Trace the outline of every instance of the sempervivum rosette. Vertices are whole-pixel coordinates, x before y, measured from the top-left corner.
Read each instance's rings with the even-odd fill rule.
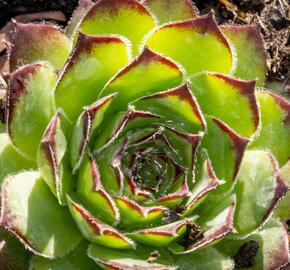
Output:
[[[3,232],[6,243],[5,251],[17,269],[28,269],[26,262],[30,259],[30,269],[122,269],[228,269],[248,267],[271,270],[278,269],[289,262],[287,233],[280,220],[289,217],[289,196],[283,199],[274,217],[273,210],[288,190],[290,145],[290,105],[288,101],[267,91],[254,88],[263,85],[266,70],[263,43],[257,26],[224,26],[219,28],[211,14],[200,16],[189,0],[147,0],[141,3],[135,0],[100,0],[95,3],[88,0],[81,0],[65,32],[51,25],[16,23],[10,53],[11,74],[9,80],[6,115],[7,133],[1,134],[1,152],[0,161],[2,186],[1,225],[17,237],[29,251],[24,251]]]

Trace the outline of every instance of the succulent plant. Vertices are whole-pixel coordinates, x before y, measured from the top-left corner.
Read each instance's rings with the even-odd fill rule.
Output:
[[[81,0],[65,31],[48,24],[15,24],[9,60],[11,71],[9,78],[6,107],[6,133],[0,134],[1,202],[2,249],[0,263],[7,269],[30,269],[34,270],[55,269],[69,270],[92,269],[220,269],[225,270],[239,268],[276,270],[290,262],[287,232],[282,221],[290,217],[289,195],[282,198],[289,189],[290,175],[290,102],[262,88],[266,73],[266,57],[258,25],[218,27],[212,14],[200,16],[189,0],[100,0],[94,3],[89,0]],[[27,251],[12,237],[11,233],[23,244]]]

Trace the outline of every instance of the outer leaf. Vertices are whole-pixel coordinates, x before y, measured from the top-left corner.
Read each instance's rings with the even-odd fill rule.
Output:
[[[23,245],[15,238],[12,235],[2,228],[0,228],[0,269],[7,270],[27,270],[30,256],[29,252],[25,249]]]
[[[51,190],[56,196],[60,204],[66,205],[66,193],[70,191],[72,182],[72,176],[65,153],[66,152],[67,144],[66,139],[62,131],[61,126],[61,122],[60,115],[57,113],[52,119],[49,124],[45,131],[40,143],[39,148],[37,155],[37,164],[40,172],[42,176],[48,185]]]
[[[26,169],[30,169],[35,168],[35,164],[32,162],[26,159],[17,152],[16,151],[11,142],[9,138],[7,133],[4,133],[0,134],[0,184],[8,174],[15,173],[21,170]]]
[[[90,0],[79,0],[78,6],[77,7],[72,15],[72,16],[67,26],[65,31],[68,37],[72,39],[75,36],[76,32],[80,25],[83,19],[90,9],[94,4],[95,3]]]
[[[129,39],[132,45],[133,54],[137,55],[138,51],[138,47],[144,35],[154,27],[155,23],[149,12],[147,10],[142,4],[135,0],[101,0],[97,2],[84,19],[80,27],[81,31],[87,34],[99,35],[108,34],[116,34],[121,35]]]
[[[255,81],[246,81],[238,80],[216,73],[207,73],[193,78],[190,86],[193,93],[196,97],[203,113],[209,115],[219,118],[241,135],[248,138],[254,134],[259,124],[259,113],[255,95]]]
[[[117,92],[118,94],[112,103],[111,108],[114,108],[114,112],[127,109],[128,103],[146,95],[157,93],[163,90],[166,90],[172,87],[178,86],[183,81],[183,75],[178,66],[171,61],[145,48],[143,52],[136,59],[123,69],[115,76],[112,78],[101,93],[101,96],[105,96],[109,94]],[[142,78],[139,76],[142,75]]]
[[[167,23],[169,22],[178,21],[195,18],[197,15],[197,9],[193,6],[191,1],[189,0],[178,0],[180,1],[172,0],[146,0],[142,3],[149,8],[151,12],[155,15],[158,20],[159,24]]]
[[[233,260],[228,257],[224,256],[215,249],[210,247],[200,250],[199,250],[193,253],[183,255],[175,256],[174,259],[176,260],[176,264],[179,266],[178,270],[206,270],[210,269],[219,270],[233,270],[234,268],[234,264]]]
[[[97,219],[87,210],[79,203],[77,202],[68,195],[68,203],[71,213],[75,220],[80,230],[86,239],[94,243],[107,247],[119,249],[131,249],[135,247],[135,243],[130,239],[125,236],[112,227],[102,222]]]
[[[79,34],[79,38],[74,51],[71,57],[68,61],[60,77],[57,87],[55,91],[56,105],[64,110],[68,117],[73,121],[77,118],[82,111],[84,106],[89,105],[97,99],[99,93],[107,81],[122,67],[128,63],[129,57],[126,44],[119,37],[99,36],[90,36],[83,34]]]
[[[223,187],[227,188],[231,186],[234,181],[239,170],[240,164],[242,160],[246,147],[249,141],[236,133],[228,126],[217,118],[207,117],[208,130],[202,141],[201,147],[206,149],[217,177],[226,181],[225,185]]]
[[[261,226],[265,222],[280,199],[285,195],[288,190],[288,187],[281,177],[275,158],[272,155],[265,151],[259,150],[246,151],[240,170],[236,187],[237,201],[237,209],[235,215],[235,227],[240,234],[247,234]]]
[[[167,252],[163,250],[157,250],[162,257],[153,262],[149,262],[148,260],[151,256],[151,254],[156,250],[146,246],[142,246],[138,245],[137,249],[133,251],[129,251],[115,250],[95,245],[90,245],[88,252],[89,257],[91,258],[104,269],[133,270],[139,269],[142,270],[174,270],[178,268],[172,265],[172,260],[169,256]]]
[[[87,256],[87,252],[88,242],[84,241],[72,251],[64,257],[59,259],[51,260],[42,257],[36,256],[32,258],[29,270],[96,270],[101,269]]]
[[[251,270],[272,270],[285,269],[281,267],[290,262],[289,251],[289,247],[287,237],[287,232],[281,223],[276,220],[270,220],[260,231],[254,234],[243,240],[233,239],[228,238],[224,240],[219,244],[217,246],[220,252],[224,253],[228,256],[233,257],[238,253],[240,247],[247,242],[252,240],[257,242],[259,246],[258,252],[255,258],[255,265],[251,267],[244,268]]]
[[[56,82],[56,74],[48,67],[42,64],[34,64],[32,65],[25,66],[10,75],[10,79],[7,102],[7,123],[9,135],[14,145],[23,153],[28,157],[33,160],[35,159],[38,145],[45,129],[53,114],[53,98],[52,91]]]
[[[234,77],[248,80],[256,80],[257,86],[263,86],[266,76],[267,69],[266,62],[267,57],[265,52],[264,43],[261,34],[260,29],[258,25],[254,24],[255,25],[242,25],[244,26],[233,25],[221,26],[222,31],[231,42],[234,46],[236,56],[237,66],[234,73]]]
[[[155,51],[167,56],[180,63],[186,70],[189,76],[204,71],[211,71],[229,74],[233,67],[233,59],[231,49],[226,39],[219,29],[211,13],[207,15],[198,17],[196,19],[164,25],[156,29],[149,37],[146,43],[149,48]]]
[[[14,176],[10,176],[3,182],[2,187],[1,219],[0,224],[17,236],[21,242],[23,242],[26,248],[39,255],[50,258],[64,256],[80,242],[82,238],[71,218],[67,209],[60,207],[44,181],[42,180],[37,172],[24,172]]]
[[[251,145],[251,148],[267,148],[271,150],[277,159],[281,167],[289,160],[290,156],[290,103],[285,99],[269,92],[259,91],[258,94],[258,100],[260,104],[261,116],[262,127],[260,133]]]
[[[290,202],[290,192],[287,192],[287,193],[283,199],[279,202],[279,204],[275,210],[275,214],[281,218],[286,220],[286,219],[290,218],[290,206],[289,208]],[[288,185],[290,186],[290,159],[281,169],[281,175]]]
[[[10,52],[9,62],[11,72],[16,70],[17,67],[39,61],[48,61],[51,65],[57,69],[62,68],[69,55],[71,50],[71,42],[66,35],[62,33],[59,29],[55,27],[50,25],[40,24],[26,24],[16,23],[16,25],[12,41],[13,45]]]

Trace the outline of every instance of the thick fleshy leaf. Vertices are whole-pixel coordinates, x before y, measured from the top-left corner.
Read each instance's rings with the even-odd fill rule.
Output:
[[[72,176],[71,171],[69,167],[67,158],[65,154],[66,153],[67,145],[66,139],[61,127],[61,118],[58,112],[52,119],[49,124],[45,131],[40,143],[37,155],[37,164],[41,175],[48,185],[51,190],[56,196],[60,204],[66,205],[66,193],[70,191],[72,183]]]
[[[105,113],[112,100],[113,96],[114,95],[110,95],[101,99],[100,99],[91,105],[85,108],[84,112],[80,115],[77,121],[73,130],[72,137],[70,145],[70,163],[74,172],[78,169],[82,161],[83,157],[88,145],[90,140],[95,134],[98,127],[101,123],[103,119]]]
[[[57,28],[53,26],[49,25],[41,24],[26,24],[16,23],[12,42],[13,46],[11,48],[9,60],[10,68],[11,72],[16,70],[17,67],[39,61],[44,61],[48,62],[57,69],[61,68],[64,64],[68,57],[70,53],[72,44],[68,37]]]
[[[232,232],[234,229],[233,223],[236,205],[236,199],[233,195],[233,197],[223,198],[223,201],[220,203],[215,205],[213,209],[208,210],[207,215],[203,215],[196,221],[200,226],[203,233],[202,238],[197,240],[193,243],[187,246],[182,246],[178,244],[174,243],[168,248],[175,254],[184,254],[191,253],[197,250],[213,244],[219,241],[226,235]]]
[[[153,14],[154,14],[157,19],[159,24],[167,23],[169,22],[180,21],[197,17],[197,13],[198,13],[197,9],[195,8],[190,0],[181,0],[175,1],[177,0],[146,0],[142,3],[148,7]]]
[[[133,106],[129,106],[128,110],[125,112],[121,112],[117,114],[110,119],[110,123],[104,122],[104,126],[105,126],[104,130],[98,133],[96,138],[95,147],[99,150],[107,147],[119,137],[122,137],[122,134],[126,136],[127,132],[147,127],[151,124],[155,122],[160,118],[158,115],[148,112],[135,110]],[[114,108],[113,106],[110,107]]]
[[[257,137],[251,145],[251,148],[259,148],[263,149],[268,148],[274,154],[278,161],[280,166],[282,166],[289,160],[290,156],[290,103],[285,99],[281,97],[269,92],[259,91],[257,96],[260,104],[261,117],[262,127]]]
[[[107,85],[101,93],[101,96],[105,96],[117,92],[118,94],[112,103],[111,108],[114,108],[114,112],[127,109],[128,103],[133,101],[146,95],[157,93],[163,90],[178,86],[183,81],[183,74],[179,67],[171,61],[151,51],[146,47],[143,52],[132,62],[111,79]]]
[[[152,204],[165,206],[166,207],[171,207],[173,206],[182,204],[182,203],[187,196],[189,196],[190,193],[188,187],[187,180],[185,179],[183,179],[180,188],[176,192],[167,194],[154,201]]]
[[[224,183],[224,181],[219,180],[216,176],[209,159],[206,159],[203,165],[201,176],[198,182],[195,183],[193,190],[192,189],[191,195],[187,203],[186,202],[187,208],[186,215],[190,214],[207,196],[209,192],[213,190],[218,186]]]
[[[33,169],[36,167],[34,163],[29,160],[26,159],[17,152],[13,146],[9,138],[7,133],[4,133],[0,134],[0,184],[8,174],[16,173],[21,170],[28,169]]]
[[[4,229],[0,227],[0,269],[7,270],[27,270],[29,264],[30,254],[20,242],[8,232]]]
[[[152,17],[145,7],[141,3],[136,0],[99,0],[90,10],[84,19],[80,27],[81,31],[87,34],[99,35],[110,34],[114,34],[121,35],[129,39],[132,45],[133,54],[137,55],[138,51],[138,47],[144,35],[154,27],[155,23]]]
[[[65,257],[53,260],[48,259],[38,256],[34,256],[31,261],[29,270],[83,270],[81,269],[88,270],[96,270],[100,269],[87,255],[88,242],[84,241],[68,254]]]
[[[233,270],[234,268],[234,261],[230,258],[217,251],[216,249],[210,247],[200,250],[199,250],[193,253],[181,255],[173,257],[175,261],[175,264],[179,267],[178,270],[207,270],[211,269],[218,270]]]
[[[179,164],[185,168],[187,168],[187,173],[188,185],[190,189],[192,187],[192,183],[194,176],[195,161],[198,148],[201,140],[203,136],[203,133],[195,134],[191,134],[180,132],[174,129],[170,128],[165,128],[164,133],[170,144],[174,150],[173,159]]]
[[[225,239],[217,245],[218,250],[228,256],[232,257],[236,257],[241,251],[241,247],[251,243],[250,241],[255,241],[258,247],[257,253],[254,259],[255,264],[252,266],[242,267],[243,260],[240,260],[240,265],[242,269],[257,270],[270,270],[285,269],[281,267],[285,265],[290,262],[288,237],[287,232],[284,227],[279,221],[275,220],[270,220],[262,229],[255,233],[245,239],[241,240],[233,238],[227,238]],[[244,263],[248,262],[244,260]]]
[[[183,236],[185,233],[190,220],[186,219],[183,220],[174,222],[169,224],[142,230],[140,230],[130,233],[126,234],[137,242],[148,245],[160,247],[167,246],[172,242],[177,239]]]
[[[160,206],[144,207],[133,201],[125,197],[119,196],[116,198],[116,202],[120,211],[120,215],[121,219],[119,225],[127,229],[130,228],[135,228],[153,226],[161,223],[162,219],[165,215],[166,208]]]
[[[233,58],[230,46],[226,39],[218,27],[213,17],[212,13],[207,15],[198,17],[196,19],[180,22],[168,24],[161,26],[150,35],[146,42],[146,44],[150,49],[163,54],[180,63],[185,69],[189,76],[204,71],[209,71],[229,74],[233,67]]]
[[[237,174],[239,170],[240,164],[244,154],[244,152],[249,141],[236,133],[228,126],[217,118],[207,117],[207,132],[204,137],[202,141],[201,148],[205,148],[207,152],[210,159],[215,172],[218,178],[227,181],[222,187],[230,187],[235,179]]]
[[[119,232],[114,228],[98,220],[87,210],[79,203],[75,201],[72,197],[68,196],[68,203],[71,213],[84,237],[91,242],[107,247],[119,249],[131,249],[135,247],[135,245],[133,241],[125,236],[120,232]]]
[[[215,73],[206,73],[192,78],[190,88],[197,99],[203,113],[209,115],[216,117],[223,121],[236,131],[239,135],[249,138],[254,134],[259,124],[259,113],[255,95],[255,81],[245,81],[234,79],[224,75]]]
[[[165,122],[167,126],[170,126],[179,130],[184,131],[190,133],[196,133],[201,130],[203,130],[205,126],[205,122],[201,113],[198,105],[194,97],[190,91],[187,84],[186,84],[179,87],[155,94],[149,96],[143,97],[132,104],[138,109],[143,110],[149,111],[162,117],[159,121]]]
[[[43,180],[42,180],[37,172],[24,172],[16,175],[6,178],[2,185],[1,219],[0,224],[17,236],[20,241],[30,250],[35,253],[45,257],[52,258],[63,256],[79,244],[82,238],[69,213],[68,209],[59,206],[56,200]]]
[[[36,157],[37,148],[43,133],[53,114],[54,109],[53,104],[53,91],[56,81],[56,75],[49,67],[42,64],[32,64],[21,68],[10,75],[9,87],[7,101],[7,120],[8,132],[13,144],[24,154],[31,159],[34,160]]]
[[[102,221],[109,224],[118,223],[120,215],[117,207],[114,201],[110,195],[106,191],[103,186],[99,170],[92,156],[89,156],[88,161],[84,161],[83,165],[80,171],[78,180],[77,185],[77,193],[79,198],[83,202],[88,206],[92,213]]]
[[[231,25],[221,26],[222,31],[231,42],[233,45],[235,50],[237,65],[234,73],[234,77],[246,80],[256,80],[257,86],[263,86],[266,76],[267,69],[266,62],[267,58],[261,33],[258,25],[254,24],[255,25],[245,25],[241,26],[235,25]]]
[[[267,219],[280,199],[285,195],[289,188],[282,178],[276,161],[273,155],[268,152],[261,150],[250,150],[246,152],[242,162],[239,174],[237,178],[236,192],[237,196],[237,209],[235,215],[235,227],[240,234],[248,234],[261,226]]]
[[[78,6],[77,7],[72,15],[72,16],[65,30],[66,33],[68,37],[72,39],[75,35],[83,19],[86,15],[90,9],[94,4],[94,2],[90,0],[79,0]]]
[[[61,73],[59,81],[55,91],[56,106],[62,108],[70,120],[74,121],[82,111],[84,106],[90,105],[92,103],[97,99],[99,93],[107,81],[122,67],[128,63],[130,57],[128,52],[128,48],[124,41],[119,37],[103,36],[91,36],[80,33],[77,43],[72,55]]]
[[[88,252],[88,256],[104,269],[112,270],[116,269],[121,270],[134,270],[138,269],[143,270],[174,270],[178,268],[173,265],[173,262],[169,254],[164,250],[156,250],[147,246],[138,245],[137,249],[133,251],[129,251],[115,250],[95,245],[90,245]],[[161,256],[154,261],[151,263],[150,259],[156,252]]]
[[[288,191],[284,198],[280,201],[278,206],[276,207],[275,212],[276,216],[278,216],[281,218],[286,220],[286,219],[290,218],[290,206],[289,208],[290,202],[290,192]],[[281,175],[288,185],[290,186],[290,159],[281,169],[280,171]]]

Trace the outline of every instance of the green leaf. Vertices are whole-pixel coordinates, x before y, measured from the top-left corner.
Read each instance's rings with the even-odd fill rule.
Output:
[[[192,1],[188,0],[177,0],[179,1],[173,0],[146,0],[142,3],[148,7],[151,12],[155,15],[157,19],[159,24],[162,24],[175,21],[180,21],[197,17],[197,13],[198,13],[197,9],[193,6]]]
[[[234,268],[234,264],[233,260],[219,252],[215,249],[210,247],[189,254],[181,255],[173,257],[175,261],[177,266],[179,267],[178,270],[206,270],[210,269],[219,270],[233,270]]]
[[[31,261],[29,270],[96,270],[100,269],[87,255],[88,242],[84,241],[68,254],[65,257],[53,260],[51,260],[38,256],[34,256]]]
[[[12,142],[20,152],[24,154],[30,159],[35,160],[38,146],[43,133],[52,116],[54,111],[53,100],[53,91],[56,81],[56,74],[48,66],[41,64],[32,64],[21,68],[10,75],[7,110],[7,120],[8,132]]]
[[[7,133],[1,133],[0,136],[0,183],[3,183],[2,182],[6,176],[12,173],[15,173],[21,170],[28,169],[33,169],[35,168],[35,164],[29,160],[26,159],[17,152],[13,146],[9,138]]]
[[[276,220],[270,220],[261,230],[254,234],[246,238],[241,240],[229,237],[221,242],[216,246],[220,252],[225,254],[228,256],[233,257],[238,253],[241,246],[250,241],[254,241],[258,243],[259,247],[257,255],[255,257],[255,265],[251,267],[243,268],[241,269],[254,270],[269,270],[280,269],[288,263],[290,259],[289,252],[288,236],[283,224]]]
[[[78,202],[70,196],[68,196],[68,203],[71,213],[84,237],[91,242],[107,247],[118,249],[131,249],[135,247],[135,243],[131,239],[127,237],[117,230],[109,225],[104,223],[97,219],[86,209]]]
[[[83,113],[79,117],[77,121],[73,130],[72,137],[70,144],[70,163],[74,172],[78,169],[83,159],[83,157],[91,138],[94,136],[98,127],[101,123],[103,119],[104,115],[114,96],[110,95],[101,99],[100,99],[88,107],[86,107]]]
[[[88,256],[104,269],[120,269],[133,270],[137,269],[148,270],[174,270],[178,268],[173,265],[173,262],[168,252],[162,249],[158,249],[146,246],[139,245],[135,250],[131,251],[116,250],[103,247],[97,245],[91,244],[88,251]],[[161,256],[154,261],[149,263],[149,260],[152,256],[152,254],[157,252]]]
[[[165,55],[178,62],[185,68],[188,76],[204,71],[210,71],[228,74],[230,73],[233,67],[233,59],[231,49],[227,41],[213,18],[211,13],[207,15],[198,17],[195,19],[174,23],[168,24],[161,26],[150,35],[145,44],[151,49],[164,55]]]
[[[70,120],[74,121],[83,110],[83,106],[91,105],[97,98],[99,93],[102,89],[107,81],[122,67],[128,63],[130,57],[127,45],[119,37],[103,36],[91,36],[80,33],[75,49],[62,72],[57,86],[55,91],[56,107],[63,109]]]
[[[71,217],[67,208],[60,207],[44,181],[40,177],[38,172],[24,172],[13,176],[6,178],[2,185],[2,207],[0,224],[13,233],[28,249],[36,254],[49,258],[61,257],[78,245],[82,238]]]
[[[129,103],[146,95],[157,93],[163,90],[178,86],[183,81],[183,74],[179,67],[171,61],[145,48],[141,55],[139,55],[136,59],[123,69],[115,76],[112,78],[101,93],[101,97],[114,93],[118,93],[118,94],[112,103],[110,112],[116,112],[122,110],[126,110]]]
[[[19,241],[3,228],[0,228],[0,269],[11,270],[27,270],[29,264],[30,254]]]
[[[257,137],[254,141],[250,146],[252,148],[259,148],[263,149],[267,148],[274,154],[278,161],[280,166],[282,166],[289,160],[290,156],[290,103],[285,99],[279,96],[272,93],[263,91],[259,91],[257,96],[260,104],[261,118],[261,128],[260,132]]]
[[[95,3],[90,0],[79,0],[78,6],[77,7],[73,13],[71,18],[70,19],[66,28],[65,31],[67,35],[70,39],[73,39],[77,33],[77,31],[82,21],[90,9],[94,4]]]
[[[183,236],[186,232],[187,226],[189,222],[189,220],[185,219],[183,220],[177,221],[169,224],[151,228],[136,231],[129,233],[127,233],[127,235],[137,242],[151,246],[162,247],[167,246],[175,240]]]
[[[133,201],[123,196],[119,196],[115,199],[120,212],[120,226],[127,229],[132,228],[147,227],[157,225],[162,223],[162,219],[165,215],[167,209],[161,206],[144,207]]]
[[[190,91],[187,84],[186,84],[179,87],[155,94],[143,97],[132,103],[137,109],[149,111],[162,117],[160,121],[165,122],[166,125],[184,132],[192,133],[196,133],[204,129],[205,125],[205,122],[201,113],[198,105],[194,97]]]
[[[289,208],[290,202],[290,192],[288,191],[284,198],[281,200],[275,210],[275,215],[281,218],[286,220],[286,219],[290,218],[290,206]],[[288,185],[290,186],[290,160],[280,169],[281,175]]]
[[[191,192],[191,194],[186,204],[187,205],[187,209],[185,214],[188,215],[203,201],[204,201],[210,192],[220,185],[224,184],[224,181],[219,180],[216,176],[209,159],[206,159],[203,165],[201,175],[199,180],[194,183],[194,186]]]
[[[17,67],[35,62],[43,61],[47,62],[57,69],[62,68],[69,55],[71,51],[72,44],[68,37],[57,28],[51,25],[39,24],[31,24],[33,23],[26,24],[16,23],[16,24],[13,36],[13,45],[11,48],[9,60],[10,68],[10,72],[15,71]]]
[[[66,203],[66,193],[69,192],[72,186],[72,176],[71,172],[66,155],[67,144],[66,139],[61,127],[61,118],[58,112],[51,120],[46,130],[45,131],[40,143],[37,155],[37,164],[41,175],[51,190],[57,198],[60,204],[65,205]]]
[[[116,204],[112,198],[103,187],[102,181],[99,170],[95,162],[93,157],[89,154],[89,158],[84,161],[80,171],[78,180],[77,185],[77,194],[81,201],[85,203],[88,206],[92,213],[102,221],[109,224],[115,224],[119,222],[120,216],[119,211]],[[103,179],[105,179],[104,176],[103,174]]]
[[[207,117],[207,131],[203,139],[201,144],[201,148],[204,148],[207,152],[210,159],[215,172],[218,178],[226,181],[222,188],[229,188],[234,182],[237,174],[239,170],[240,164],[244,154],[244,152],[249,141],[236,133],[228,126],[224,123],[218,119],[213,117]]]
[[[234,74],[235,77],[247,80],[256,80],[257,86],[263,86],[266,76],[267,69],[266,62],[267,57],[265,52],[264,43],[259,27],[256,23],[252,25],[245,25],[241,26],[235,25],[231,25],[221,26],[222,31],[230,41],[234,47],[236,58],[237,64]]]
[[[81,24],[80,29],[83,33],[95,35],[103,35],[114,34],[121,35],[129,39],[132,45],[133,54],[137,55],[138,51],[138,47],[145,34],[155,26],[155,22],[150,14],[142,4],[135,0],[99,0],[88,13]]]
[[[258,107],[255,95],[255,81],[245,81],[234,79],[233,78],[216,73],[205,73],[191,79],[190,87],[194,95],[197,99],[203,113],[209,115],[216,117],[223,121],[227,124],[234,130],[242,136],[249,138],[256,132],[259,124],[259,114]]]
[[[240,234],[248,234],[261,226],[267,219],[272,212],[278,202],[286,193],[288,191],[288,187],[281,177],[277,163],[273,155],[268,152],[261,150],[250,150],[246,152],[242,162],[235,190],[237,195],[237,209],[235,215],[235,227]]]
[[[187,246],[183,246],[177,243],[172,243],[168,248],[175,254],[186,254],[191,253],[197,250],[216,243],[228,234],[234,230],[233,222],[236,205],[236,200],[235,196],[230,196],[226,198],[223,197],[221,202],[219,202],[211,207],[207,211],[205,216],[203,211],[203,216],[199,211],[199,217],[195,218],[196,222],[200,227],[203,233],[201,238],[192,243]]]

